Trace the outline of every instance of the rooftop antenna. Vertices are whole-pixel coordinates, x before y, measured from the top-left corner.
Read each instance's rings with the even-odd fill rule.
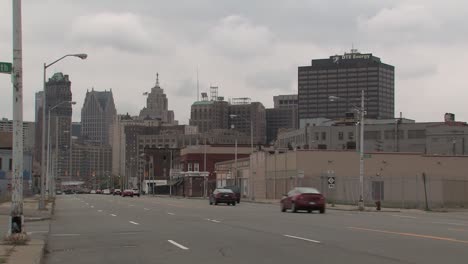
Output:
[[[358,51],[358,50],[354,48],[354,43],[352,43],[352,46],[351,53],[357,53]]]
[[[159,87],[159,74],[157,71],[156,78],[157,76],[156,81],[156,85],[154,86]]]
[[[200,96],[199,87],[199,80],[198,65],[197,67],[197,101],[199,101],[199,94]]]

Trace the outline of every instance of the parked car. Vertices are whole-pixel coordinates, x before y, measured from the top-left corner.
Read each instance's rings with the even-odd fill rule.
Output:
[[[96,190],[96,194],[102,194],[102,190],[98,189]]]
[[[90,194],[96,194],[96,190],[92,190],[91,189]]]
[[[314,210],[318,210],[321,214],[325,213],[326,205],[325,197],[320,193],[317,189],[308,187],[296,187],[290,191],[282,198],[280,202],[281,212],[284,212],[289,209],[294,213],[300,210],[305,210],[310,213]]]
[[[69,194],[67,195],[72,194],[73,194],[73,191],[71,190],[66,190],[65,189],[64,194]]]
[[[132,189],[127,189],[122,192],[122,197],[124,197],[128,196],[133,197],[134,195],[134,193]]]
[[[102,193],[106,195],[110,195],[111,193],[109,189],[104,189]]]
[[[241,194],[241,190],[240,187],[236,186],[226,186],[222,188],[225,189],[229,189],[233,191],[236,197],[236,202],[239,203],[240,203]]]
[[[215,189],[211,195],[210,193],[209,202],[210,205],[215,204],[213,205],[218,205],[218,203],[226,203],[227,205],[231,205],[235,206],[236,204],[236,198],[235,194],[232,190],[228,189],[223,189],[219,188],[221,189]]]
[[[56,193],[57,195],[61,195],[62,193],[62,191],[61,190],[57,190]]]
[[[116,195],[121,195],[122,193],[123,192],[119,189],[115,189],[113,193],[114,197]]]
[[[133,189],[131,190],[133,190],[133,194],[136,196],[140,197],[140,194],[139,189],[135,188]]]

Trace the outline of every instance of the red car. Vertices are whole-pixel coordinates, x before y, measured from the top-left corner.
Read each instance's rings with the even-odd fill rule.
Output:
[[[132,189],[127,189],[123,191],[121,195],[123,196],[121,197],[125,197],[128,196],[133,197],[134,195],[134,193]]]
[[[215,189],[209,198],[209,203],[210,205],[215,204],[213,205],[218,205],[218,203],[226,203],[227,205],[231,205],[235,206],[237,198],[236,198],[235,194],[232,190],[228,189]]]
[[[317,189],[308,187],[296,187],[281,199],[280,203],[281,211],[284,212],[289,209],[294,213],[300,210],[305,210],[310,213],[314,210],[318,210],[321,214],[325,213],[326,206],[326,202],[325,198]]]

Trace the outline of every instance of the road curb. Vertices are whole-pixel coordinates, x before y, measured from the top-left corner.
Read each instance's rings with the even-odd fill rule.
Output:
[[[402,211],[400,210],[383,210],[379,211],[374,209],[375,210],[367,209],[363,211],[358,210],[360,209],[353,209],[339,208],[328,206],[327,205],[327,210],[345,211],[356,212],[366,212],[383,213],[399,213]]]
[[[51,217],[25,217],[24,220],[26,222],[35,222],[40,221],[51,220]]]
[[[30,264],[41,264],[44,255],[45,247],[45,241],[41,240],[31,240],[27,245],[19,246],[15,246],[13,252],[8,258],[6,263],[9,264],[27,263]]]

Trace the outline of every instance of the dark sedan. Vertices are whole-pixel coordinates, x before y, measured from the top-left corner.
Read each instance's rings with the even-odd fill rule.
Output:
[[[215,189],[209,198],[209,204],[212,205],[218,205],[218,203],[226,203],[227,205],[231,205],[235,206],[237,198],[236,198],[235,194],[232,190],[228,189]]]
[[[314,188],[304,187],[296,187],[281,199],[280,203],[281,211],[284,212],[289,209],[294,213],[300,210],[305,210],[310,213],[314,210],[318,210],[321,214],[325,213],[326,205],[325,198],[318,190]]]

